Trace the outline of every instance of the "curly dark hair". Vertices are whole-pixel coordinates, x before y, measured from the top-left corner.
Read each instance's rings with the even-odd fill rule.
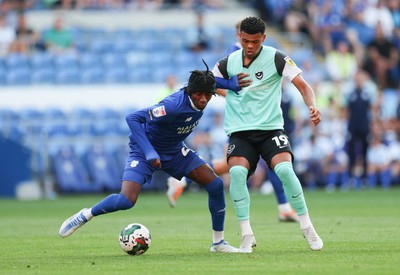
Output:
[[[240,31],[249,34],[255,34],[259,33],[264,34],[266,29],[266,26],[263,20],[257,17],[247,17],[241,21],[240,27]]]

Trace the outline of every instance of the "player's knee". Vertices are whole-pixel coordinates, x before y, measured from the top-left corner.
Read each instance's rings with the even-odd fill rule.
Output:
[[[289,183],[291,178],[296,177],[293,167],[291,162],[282,162],[278,164],[275,167],[274,171],[282,182],[284,184]]]
[[[234,166],[229,169],[230,179],[231,177],[231,184],[233,181],[236,185],[236,183],[241,184],[246,184],[248,174],[248,170],[245,167],[237,165],[238,166]]]

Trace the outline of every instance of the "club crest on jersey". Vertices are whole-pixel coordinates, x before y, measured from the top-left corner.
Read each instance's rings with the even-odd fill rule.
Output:
[[[164,116],[166,115],[166,111],[164,105],[157,107],[152,110],[152,113],[154,117],[159,117]]]
[[[295,62],[288,56],[287,56],[283,59],[291,66],[296,66]]]
[[[255,72],[255,77],[259,80],[261,80],[263,77],[263,72],[261,71],[256,73]]]

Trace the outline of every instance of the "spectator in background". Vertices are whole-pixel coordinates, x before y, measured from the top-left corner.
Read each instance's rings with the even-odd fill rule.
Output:
[[[365,62],[364,68],[378,84],[379,88],[383,90],[389,87],[396,87],[398,84],[398,77],[400,76],[399,69],[399,61],[400,59],[398,50],[394,44],[384,36],[383,24],[378,23],[375,28],[375,37],[368,45],[367,52],[367,56]]]
[[[129,4],[129,9],[138,10],[152,11],[160,9],[163,5],[164,1],[162,0],[135,0],[133,1],[129,1],[128,6]]]
[[[16,38],[16,34],[14,29],[6,22],[6,18],[5,15],[0,15],[0,57],[8,54],[12,45]]]
[[[12,46],[12,51],[22,53],[28,53],[37,49],[43,50],[44,46],[40,40],[40,33],[36,32],[31,28],[27,25],[26,20],[25,14],[21,13],[18,18],[18,23],[16,31],[16,39]]]
[[[327,53],[333,49],[336,45],[338,41],[345,40],[345,24],[344,17],[340,10],[336,7],[332,1],[322,1],[320,12],[316,18],[317,25],[318,31],[318,36],[322,53]]]
[[[373,108],[376,98],[376,89],[373,87],[368,85],[368,78],[365,72],[359,70],[354,77],[354,86],[348,95],[344,110],[348,121],[347,153],[349,158],[349,175],[353,180],[356,188],[361,188],[361,178],[365,179],[367,171],[367,153],[369,145],[371,129],[370,129],[373,113]]]
[[[381,124],[378,120],[375,120],[372,125],[373,132],[371,144],[367,152],[367,159],[368,165],[367,167],[368,185],[369,188],[375,188],[378,182],[380,183],[382,188],[387,189],[390,187],[391,181],[391,173],[390,164],[392,160],[389,151],[389,147],[385,144],[384,144],[382,139],[384,130]]]
[[[157,93],[155,97],[155,101],[154,102],[156,103],[160,101],[172,93],[176,90],[177,80],[175,75],[168,75],[166,78],[166,82],[165,87],[164,87],[159,91]]]
[[[346,19],[346,38],[349,43],[353,49],[355,57],[356,55],[358,65],[361,67],[364,61],[365,48],[373,39],[375,35],[374,33],[374,29],[366,25],[364,21],[364,15],[363,11],[364,7],[360,4],[353,7],[348,11]]]
[[[396,0],[387,0],[387,7],[389,10],[389,11],[391,14],[394,26],[395,30],[396,29],[400,28],[400,1]]]
[[[358,68],[356,57],[354,55],[350,50],[349,45],[345,40],[338,42],[335,49],[327,53],[325,61],[326,66],[328,75],[331,80],[338,82],[347,82],[352,80]]]
[[[210,37],[204,25],[204,12],[202,11],[195,11],[196,21],[196,25],[194,28],[190,28],[188,32],[189,49],[194,52],[200,52],[204,50],[206,50],[210,48]]]
[[[393,19],[391,13],[388,8],[386,4],[387,0],[376,0],[375,4],[369,5],[365,8],[364,13],[364,21],[366,25],[374,29],[377,27],[378,23],[380,23],[382,27],[383,36],[389,40],[393,35],[394,27]]]
[[[308,36],[312,40],[314,44],[318,41],[317,29],[314,23],[314,18],[315,13],[313,12],[313,8],[315,4],[309,2],[311,1],[301,0],[293,0],[288,9],[287,14],[284,19],[284,24],[285,30],[289,32],[292,35],[294,35],[302,33]]]
[[[11,0],[10,2],[9,0],[12,9],[17,11],[20,13],[22,13],[28,9],[32,8],[36,2],[36,0]]]
[[[72,32],[64,27],[63,19],[59,18],[54,19],[53,27],[49,31],[45,32],[43,39],[47,49],[51,52],[56,53],[61,53],[73,50],[74,48]]]

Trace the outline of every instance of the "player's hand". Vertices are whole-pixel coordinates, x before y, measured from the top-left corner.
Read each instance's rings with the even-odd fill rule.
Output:
[[[245,73],[240,73],[237,75],[238,81],[238,83],[241,89],[245,87],[247,87],[251,85],[252,79],[244,79],[246,78],[250,75]]]
[[[309,108],[310,118],[313,125],[314,126],[318,125],[320,123],[321,119],[321,114],[317,107],[315,106],[310,106]]]
[[[155,159],[151,162],[151,164],[154,168],[159,169],[161,168],[161,162],[159,158]]]

